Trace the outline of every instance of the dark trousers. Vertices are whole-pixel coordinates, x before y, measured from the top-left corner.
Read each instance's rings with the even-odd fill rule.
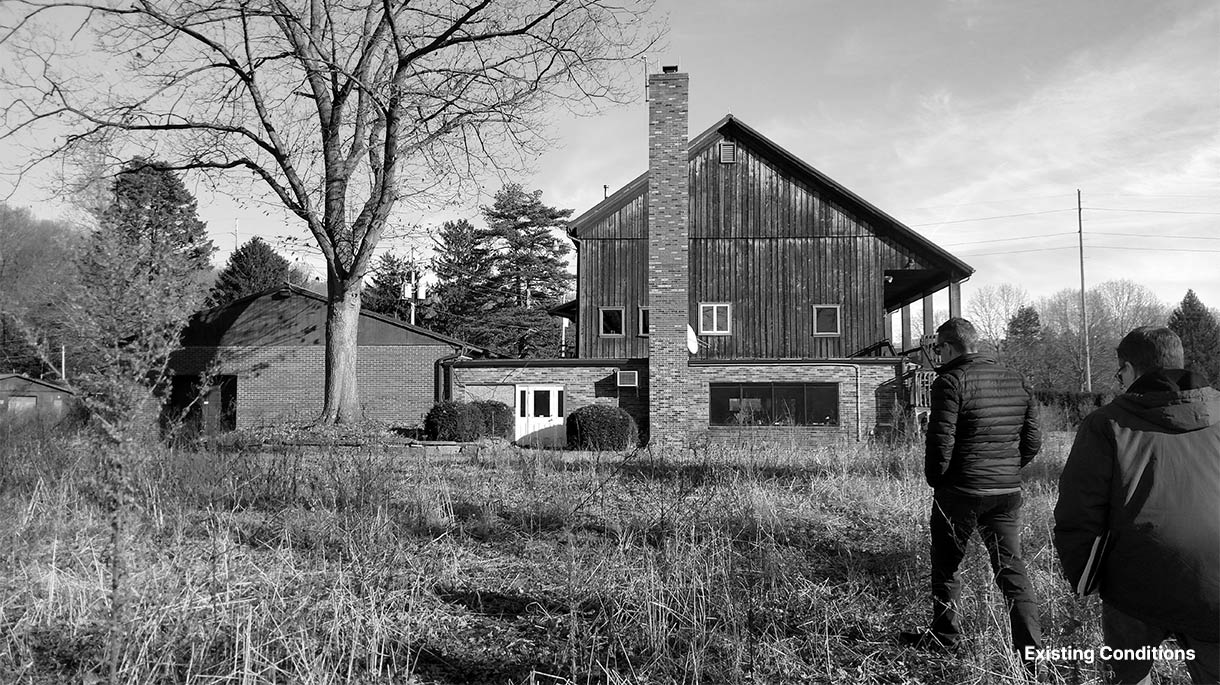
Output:
[[[961,590],[959,566],[965,554],[970,537],[977,527],[988,553],[995,580],[1005,599],[1009,615],[1014,648],[1022,655],[1026,646],[1041,647],[1041,637],[1038,613],[1038,603],[1026,574],[1019,538],[1021,497],[1020,493],[984,496],[975,496],[943,492],[935,495],[930,519],[933,610],[932,631],[943,644],[956,644],[960,637],[960,623],[956,612]]]

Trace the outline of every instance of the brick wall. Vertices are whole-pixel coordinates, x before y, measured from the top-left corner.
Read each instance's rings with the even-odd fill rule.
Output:
[[[324,347],[320,345],[202,348],[185,348],[174,355],[172,366],[178,374],[199,374],[212,366],[214,374],[237,375],[237,427],[242,428],[286,421],[311,420],[322,412],[324,386]],[[448,345],[377,346],[363,345],[359,347],[358,385],[365,418],[403,426],[420,426],[424,415],[434,402],[435,361],[453,353]]]
[[[892,364],[840,364],[809,362],[810,363],[693,365],[690,370],[695,386],[695,400],[692,410],[705,435],[714,438],[749,435],[760,437],[783,434],[810,443],[834,442],[844,440],[864,439],[876,432],[879,422],[886,420],[888,408],[878,403],[890,395],[877,390],[894,381],[896,371]],[[811,426],[807,427],[731,427],[709,426],[709,383],[749,383],[778,382],[831,382],[839,384],[839,425],[832,427]],[[859,373],[859,390],[857,394],[857,369]]]
[[[580,407],[595,404],[603,404],[620,407],[629,413],[642,428],[648,426],[649,391],[645,360],[596,360],[587,364],[575,365],[570,363],[548,366],[546,360],[540,360],[527,366],[495,366],[485,363],[458,363],[453,366],[453,397],[460,401],[490,398],[498,399],[516,410],[515,385],[544,384],[562,385],[564,389],[564,412],[567,416]],[[641,385],[637,388],[617,388],[615,373],[619,370],[637,370]]]
[[[698,423],[692,423],[691,382],[688,370],[689,354],[687,348],[689,265],[688,95],[689,76],[675,71],[649,76],[648,289],[650,316],[649,361],[651,424],[651,441],[658,444],[682,445]]]

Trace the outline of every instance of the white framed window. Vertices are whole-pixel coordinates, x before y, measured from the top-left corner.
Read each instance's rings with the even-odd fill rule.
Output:
[[[731,335],[731,303],[700,303],[699,330],[699,335]]]
[[[624,333],[624,307],[599,307],[599,333],[600,337],[623,337]]]
[[[637,325],[638,335],[640,337],[649,337],[651,329],[650,326],[650,308],[641,306],[639,308]]]
[[[835,337],[841,335],[841,305],[813,305],[813,336],[818,337]]]

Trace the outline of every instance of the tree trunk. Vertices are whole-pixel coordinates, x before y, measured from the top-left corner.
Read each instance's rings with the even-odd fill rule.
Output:
[[[340,280],[332,275],[328,280],[327,330],[325,352],[325,401],[320,423],[325,425],[359,422],[362,417],[357,384],[357,372],[358,356],[357,335],[361,305],[362,282],[358,279],[353,283]]]

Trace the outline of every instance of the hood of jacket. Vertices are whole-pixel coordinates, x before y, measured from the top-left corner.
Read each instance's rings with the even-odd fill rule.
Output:
[[[1125,393],[1114,400],[1114,408],[1133,415],[1173,433],[1187,432],[1206,428],[1220,423],[1220,392],[1210,387],[1206,379],[1193,372],[1180,369],[1161,369],[1143,375],[1132,384]]]

